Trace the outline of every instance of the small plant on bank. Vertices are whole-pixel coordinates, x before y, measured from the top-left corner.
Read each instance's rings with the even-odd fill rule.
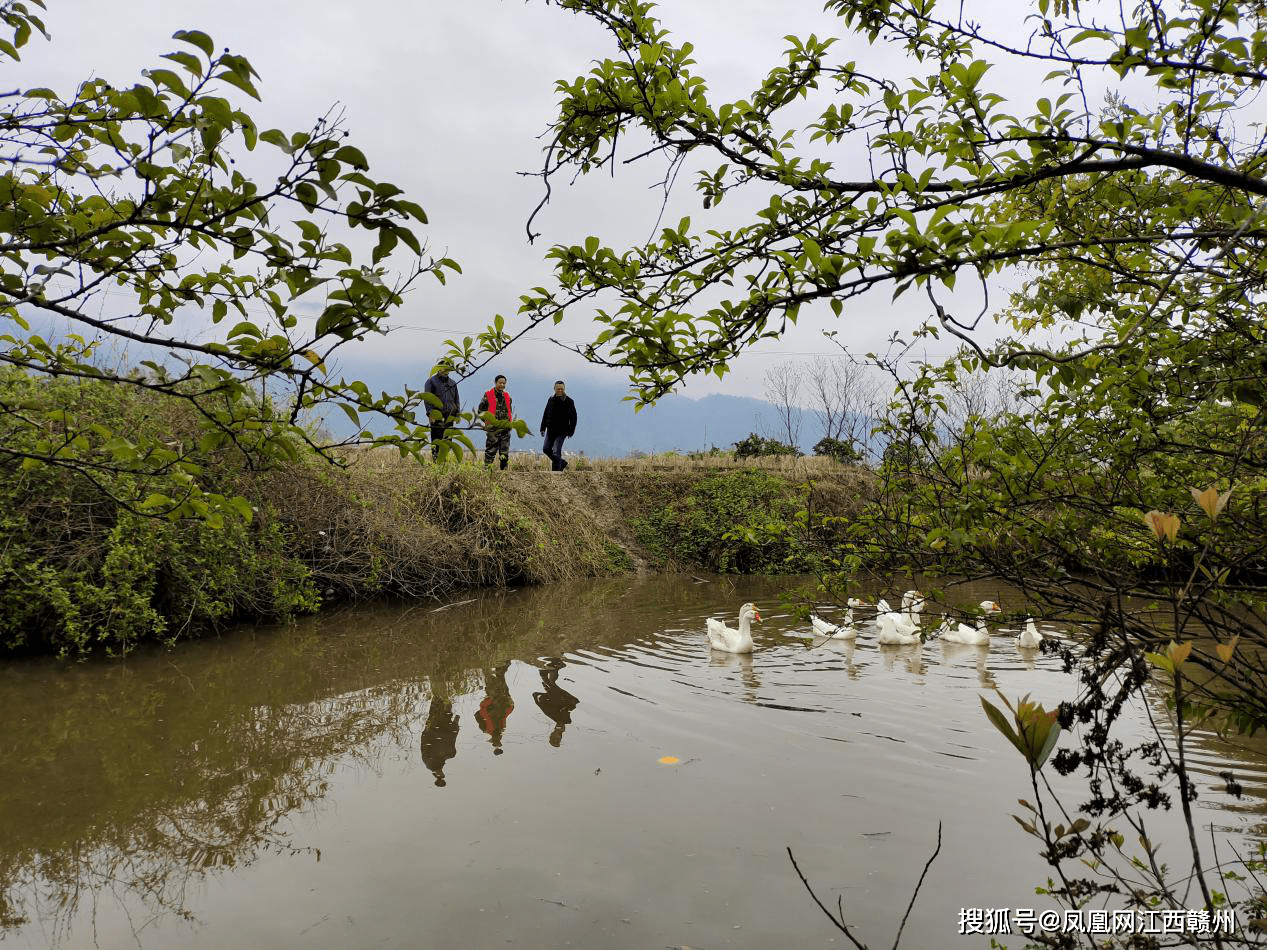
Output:
[[[746,438],[735,444],[735,457],[741,459],[768,456],[798,456],[802,454],[793,446],[752,433]]]
[[[648,517],[634,522],[639,540],[660,560],[703,567],[725,573],[797,573],[813,569],[813,556],[796,543],[791,533],[776,528],[794,522],[800,505],[793,487],[786,480],[765,472],[748,470],[715,475],[696,484],[682,501],[663,506]]]
[[[860,463],[863,459],[862,453],[852,441],[825,437],[813,446],[813,455],[831,458],[843,464],[853,464]]]

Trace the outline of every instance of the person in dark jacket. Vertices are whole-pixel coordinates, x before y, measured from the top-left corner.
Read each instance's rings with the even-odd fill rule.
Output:
[[[435,373],[425,382],[424,391],[437,397],[441,403],[440,408],[428,404],[433,460],[438,459],[439,449],[439,442],[460,412],[460,401],[456,382],[450,376],[450,365],[446,362],[441,362],[436,368]]]
[[[558,685],[559,672],[566,666],[560,657],[550,657],[545,659],[543,668],[539,670],[542,684],[542,691],[533,693],[533,699],[540,710],[556,724],[548,740],[550,745],[557,748],[561,746],[561,741],[566,728],[571,722],[571,714],[579,704],[579,699]]]
[[[512,403],[510,395],[506,391],[506,376],[498,375],[495,379],[494,388],[485,393],[478,407],[478,411],[481,415],[488,412],[493,414],[493,420],[486,423],[485,465],[491,466],[495,457],[500,455],[500,470],[507,469],[510,441],[510,424],[513,420]]]
[[[446,783],[444,772],[445,764],[456,755],[459,726],[459,716],[453,712],[451,701],[443,696],[432,696],[428,709],[427,719],[422,732],[420,742],[422,761],[433,774],[436,787],[444,787]]]
[[[563,458],[563,441],[574,434],[577,422],[577,415],[574,402],[565,392],[565,383],[560,380],[554,383],[554,395],[547,400],[540,427],[541,433],[545,438],[542,451],[551,459],[551,471],[563,471],[569,463]]]

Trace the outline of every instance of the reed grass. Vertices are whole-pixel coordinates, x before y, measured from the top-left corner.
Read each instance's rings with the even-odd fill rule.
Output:
[[[842,463],[825,456],[765,456],[738,458],[733,452],[689,453],[668,452],[641,456],[589,458],[583,455],[567,455],[569,472],[654,471],[717,472],[753,469],[795,476],[821,477],[855,473],[866,467]],[[396,450],[389,447],[378,448],[355,451],[349,459],[356,465],[366,465],[383,469],[398,465],[415,465],[411,460],[402,460]],[[550,458],[535,452],[520,451],[510,453],[509,471],[550,471]],[[473,456],[468,452],[459,459],[444,463],[456,468],[484,468],[482,453]]]
[[[546,457],[525,452],[513,455],[507,472],[485,467],[481,456],[422,463],[382,447],[351,452],[342,470],[318,465],[297,465],[262,475],[247,493],[261,500],[287,527],[293,552],[304,562],[327,597],[364,597],[383,592],[415,597],[439,597],[459,588],[560,582],[658,566],[659,560],[639,543],[635,522],[686,497],[694,486],[709,475],[757,469],[786,478],[790,486],[813,481],[816,510],[833,509],[845,515],[855,509],[874,476],[869,470],[823,458],[774,458],[740,459],[721,454],[697,458],[673,454],[630,459],[588,459],[573,456],[568,471],[552,474]]]

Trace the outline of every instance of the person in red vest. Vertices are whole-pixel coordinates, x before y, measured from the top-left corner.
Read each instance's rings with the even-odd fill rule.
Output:
[[[485,423],[486,433],[485,464],[491,466],[495,457],[500,455],[500,469],[505,470],[508,465],[510,438],[510,424],[513,419],[511,396],[506,392],[506,376],[498,375],[495,379],[494,388],[485,393],[478,407],[478,414],[489,412],[494,416],[493,421]]]
[[[494,669],[483,671],[485,690],[485,695],[475,715],[476,721],[481,731],[488,735],[495,755],[503,755],[502,740],[508,719],[514,708],[513,698],[505,678],[510,665],[509,661]]]

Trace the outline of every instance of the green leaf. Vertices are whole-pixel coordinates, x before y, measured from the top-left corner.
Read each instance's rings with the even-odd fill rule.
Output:
[[[268,129],[258,135],[259,140],[275,146],[287,154],[293,154],[294,150],[288,137],[279,129]]]
[[[362,152],[358,149],[349,145],[343,145],[335,153],[334,158],[338,161],[351,166],[359,170],[364,170],[369,167],[368,162]]]
[[[1039,745],[1033,763],[1035,768],[1041,768],[1048,758],[1056,743],[1061,730],[1059,723],[1052,721],[1047,727],[1045,736]]]
[[[162,58],[170,60],[177,63],[183,68],[192,76],[200,80],[203,75],[203,63],[199,58],[189,53],[182,51],[175,51],[175,52],[164,54]]]
[[[305,181],[301,181],[295,186],[294,191],[295,197],[299,200],[306,210],[311,211],[315,210],[318,204],[319,200],[316,188],[312,183]]]
[[[173,71],[168,69],[149,69],[146,73],[147,77],[158,86],[167,88],[181,97],[189,96],[189,90],[181,77]]]
[[[214,41],[207,34],[197,30],[178,30],[173,35],[173,39],[191,44],[197,47],[210,59],[214,58],[215,48]]]
[[[1147,661],[1154,666],[1170,674],[1174,674],[1174,666],[1169,657],[1153,652],[1145,652],[1144,656]]]
[[[350,405],[346,403],[340,403],[338,404],[351,421],[356,428],[361,428],[360,414]]]
[[[241,321],[228,331],[227,337],[231,338],[239,336],[248,336],[257,339],[262,339],[263,335],[259,326],[250,321]]]
[[[254,99],[260,100],[260,95],[253,83],[248,77],[237,71],[229,70],[222,70],[215,78],[225,82],[238,88],[245,92]]]
[[[1021,752],[1025,755],[1026,749],[1003,713],[981,695],[980,700],[988,718],[998,731]]]
[[[210,452],[220,447],[229,439],[225,433],[218,431],[211,431],[204,434],[199,441],[199,449],[203,452]]]

